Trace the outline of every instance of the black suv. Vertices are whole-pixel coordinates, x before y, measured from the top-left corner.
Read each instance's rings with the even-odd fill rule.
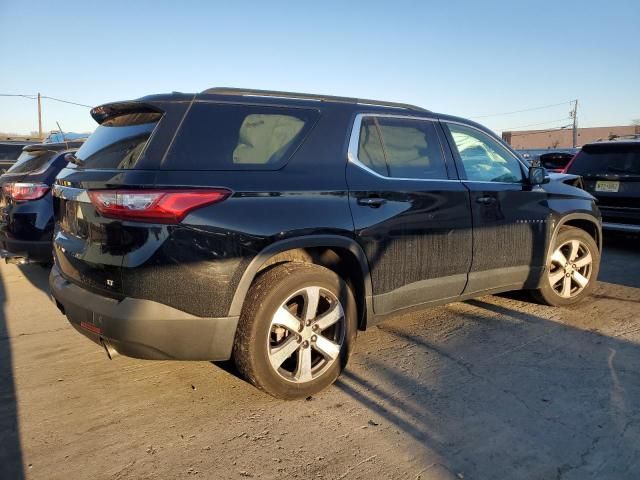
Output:
[[[541,167],[525,168],[517,155],[490,131],[473,122],[407,105],[357,99],[252,90],[211,89],[199,94],[167,94],[98,106],[91,113],[100,125],[58,177],[54,192],[58,223],[54,240],[55,262],[49,281],[56,304],[82,334],[103,345],[110,357],[117,353],[144,359],[235,360],[240,372],[255,385],[280,398],[304,397],[333,383],[347,362],[358,329],[364,329],[399,311],[516,289],[532,289],[540,300],[552,305],[569,305],[589,294],[599,271],[601,219],[591,194],[558,181],[549,181]]]
[[[567,173],[581,175],[584,180],[585,189],[594,195],[598,200],[604,221],[603,225],[605,229],[636,233],[640,232],[640,139],[636,140],[620,140],[599,142],[585,145],[565,169]]]
[[[8,261],[19,263],[35,262],[47,264],[52,263],[52,240],[54,225],[52,198],[50,191],[56,176],[66,164],[65,154],[76,151],[83,141],[72,142],[33,144],[25,147],[17,160],[6,173],[0,176],[0,185],[3,189],[0,193],[0,255]]]

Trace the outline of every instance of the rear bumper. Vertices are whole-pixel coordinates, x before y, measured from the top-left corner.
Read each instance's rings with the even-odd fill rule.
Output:
[[[27,261],[42,262],[47,263],[52,261],[52,244],[51,240],[47,241],[27,241],[8,238],[6,235],[0,235],[0,249],[8,253],[1,255],[5,258],[14,257],[23,258]]]
[[[205,318],[192,315],[157,302],[146,300],[127,298],[119,301],[90,292],[66,280],[61,274],[58,268],[54,265],[49,280],[52,295],[56,304],[78,331],[93,341],[106,346],[120,354],[134,358],[164,360],[168,359],[181,360],[228,360],[231,355],[238,317]]]
[[[599,206],[601,212],[603,217],[603,222],[610,223],[615,223],[629,225],[640,225],[640,208],[626,208],[618,207],[618,208],[606,206]]]

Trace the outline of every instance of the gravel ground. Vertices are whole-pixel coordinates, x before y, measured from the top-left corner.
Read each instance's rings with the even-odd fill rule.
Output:
[[[261,393],[217,364],[140,361],[121,357],[109,362],[104,352],[73,330],[47,297],[46,271],[38,266],[0,266],[0,478],[61,479],[187,478],[462,479],[529,479],[640,478],[640,239],[611,237],[607,240],[599,286],[591,299],[573,308],[556,309],[529,303],[522,295],[490,296],[398,317],[360,334],[350,366],[335,386],[305,401],[281,402]]]

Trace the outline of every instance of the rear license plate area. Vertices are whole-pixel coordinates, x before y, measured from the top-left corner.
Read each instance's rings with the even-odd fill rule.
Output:
[[[82,213],[82,209],[79,202],[67,200],[60,200],[59,209],[60,226],[63,231],[82,238],[87,238],[88,235],[86,222]]]
[[[595,191],[599,192],[603,192],[618,193],[620,186],[620,182],[616,181],[597,181],[595,187]]]

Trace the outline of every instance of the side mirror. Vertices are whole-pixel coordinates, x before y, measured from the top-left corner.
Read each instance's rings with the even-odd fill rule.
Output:
[[[546,171],[543,167],[537,166],[530,166],[528,174],[528,183],[531,185],[538,185],[545,184],[550,182],[549,176],[547,176]]]

